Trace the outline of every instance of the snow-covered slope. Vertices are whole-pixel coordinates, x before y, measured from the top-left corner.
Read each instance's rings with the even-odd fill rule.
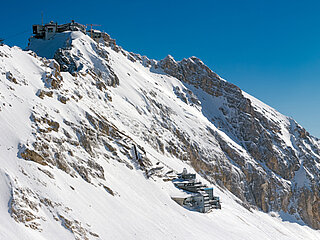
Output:
[[[0,224],[0,239],[214,239],[320,239],[320,232],[305,225],[299,214],[281,206],[277,209],[271,207],[266,214],[255,207],[260,205],[250,201],[251,191],[241,192],[249,184],[241,180],[243,170],[239,158],[244,161],[251,175],[269,176],[265,172],[268,167],[256,158],[243,143],[239,133],[229,122],[227,111],[233,112],[232,108],[221,110],[229,99],[215,95],[168,73],[164,64],[123,50],[107,37],[98,44],[89,37],[77,32],[58,34],[50,41],[32,40],[29,48],[46,58],[39,57],[34,52],[22,50],[16,47],[0,46]],[[185,167],[199,173],[198,178],[214,187],[215,194],[221,197],[222,209],[203,214],[186,210],[171,200],[170,196],[181,193],[168,179]],[[315,164],[314,170],[301,164],[292,179],[287,179],[270,170],[278,181],[274,191],[291,191],[291,184],[296,183],[301,188],[306,185],[313,186],[307,174],[319,175],[319,141],[307,135]],[[255,109],[270,120],[280,122],[279,138],[296,152],[296,141],[286,126],[291,126],[296,123],[243,92],[244,98],[249,99]],[[133,145],[137,147],[141,160],[136,160],[132,151]],[[234,181],[240,188],[234,187],[229,181]]]

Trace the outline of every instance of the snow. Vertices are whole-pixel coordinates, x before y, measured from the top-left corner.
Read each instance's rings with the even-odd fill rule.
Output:
[[[290,123],[290,119],[286,116],[276,111],[276,110],[262,102],[254,97],[243,91],[242,90],[243,95],[251,101],[253,105],[259,112],[267,117],[267,118],[276,123],[281,127],[281,131],[282,132],[277,135],[284,141],[286,145],[292,147],[290,148],[294,149],[296,148],[292,145],[291,138],[291,134],[289,133]]]
[[[116,192],[115,196],[108,194],[104,188],[98,185],[99,181],[93,178],[93,184],[86,183],[81,177],[72,177],[55,167],[43,166],[30,161],[23,160],[17,156],[20,144],[31,145],[35,138],[30,116],[33,111],[42,115],[46,113],[63,127],[68,129],[63,120],[76,123],[85,122],[85,113],[95,111],[105,116],[123,132],[129,135],[146,150],[148,158],[153,162],[160,162],[179,172],[184,168],[193,171],[189,165],[171,156],[167,156],[160,153],[144,140],[147,131],[157,131],[162,139],[170,138],[172,133],[152,123],[158,114],[144,94],[153,90],[156,94],[155,100],[172,110],[171,117],[178,127],[188,133],[192,140],[196,140],[206,146],[211,146],[213,154],[220,154],[217,142],[206,141],[206,126],[219,131],[208,119],[207,115],[215,115],[215,108],[209,108],[210,96],[204,93],[199,93],[202,108],[186,104],[178,98],[174,92],[176,86],[183,90],[187,87],[176,79],[150,70],[137,62],[131,62],[122,54],[105,47],[110,59],[110,64],[121,81],[117,88],[108,88],[107,93],[113,98],[112,102],[105,101],[106,95],[92,86],[90,77],[78,79],[80,83],[76,86],[75,79],[68,73],[62,73],[63,79],[62,89],[68,95],[74,90],[80,91],[83,97],[79,102],[72,99],[66,104],[59,102],[55,90],[53,98],[40,99],[35,93],[40,89],[46,89],[42,79],[50,69],[44,65],[41,58],[36,58],[19,49],[0,45],[0,52],[5,53],[10,57],[0,57],[0,134],[0,239],[74,239],[74,235],[53,218],[52,212],[42,206],[37,214],[46,220],[37,219],[43,230],[39,232],[14,221],[10,215],[9,204],[11,197],[11,187],[28,188],[34,193],[60,204],[51,210],[57,213],[62,213],[81,222],[83,226],[98,234],[99,238],[89,234],[89,239],[228,239],[277,239],[281,240],[306,239],[313,240],[320,239],[320,231],[313,230],[297,221],[284,221],[280,215],[271,215],[255,210],[249,211],[237,203],[237,198],[229,192],[214,186],[214,192],[222,201],[222,209],[203,214],[186,210],[173,201],[170,197],[180,195],[181,191],[174,187],[172,182],[165,182],[157,177],[146,179],[141,170],[131,170],[121,163],[114,161],[107,161],[100,156],[95,159],[104,169],[106,179],[101,181]],[[29,48],[35,50],[39,56],[52,58],[57,49],[66,46],[66,42],[72,41],[73,48],[82,53],[83,58],[87,61],[86,66],[103,69],[103,62],[95,52],[94,42],[88,37],[79,33],[70,32],[57,35],[48,41],[34,39]],[[287,118],[250,96],[244,93],[262,113],[269,115],[270,119],[283,122],[282,136],[287,145],[291,144],[286,133]],[[232,137],[220,131],[221,136],[231,143],[236,150],[245,154],[242,147],[233,141]],[[10,71],[20,84],[9,82],[2,73]],[[87,157],[81,147],[74,147],[73,151],[80,156]],[[37,168],[48,170],[55,176],[53,180]],[[63,132],[51,133],[58,138],[64,138]],[[198,179],[205,183],[210,184],[198,174]]]
[[[40,56],[48,58],[53,58],[56,51],[60,48],[62,48],[67,47],[72,40],[71,37],[75,38],[80,35],[80,33],[74,32],[64,32],[62,33],[56,34],[51,38],[48,40],[32,38],[30,40],[27,49],[35,52]]]

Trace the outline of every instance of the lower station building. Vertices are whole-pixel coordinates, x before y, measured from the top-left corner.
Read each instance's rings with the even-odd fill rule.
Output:
[[[187,172],[185,168],[182,173],[178,174],[178,178],[173,181],[174,185],[178,188],[184,191],[182,196],[170,197],[180,205],[190,210],[199,211],[197,212],[205,213],[214,208],[217,209],[221,209],[221,205],[219,197],[213,195],[213,188],[209,188],[204,184],[196,180],[196,175]]]

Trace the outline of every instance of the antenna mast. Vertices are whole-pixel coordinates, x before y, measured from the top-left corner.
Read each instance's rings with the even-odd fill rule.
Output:
[[[41,24],[43,27],[43,11],[41,11]]]
[[[91,26],[90,34],[91,32],[90,36],[91,34],[91,39],[93,36],[93,31],[92,27],[95,26],[100,26],[102,25],[94,24],[86,24],[87,26]]]

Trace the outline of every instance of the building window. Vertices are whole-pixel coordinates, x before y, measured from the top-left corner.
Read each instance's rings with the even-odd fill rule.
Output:
[[[33,26],[33,33],[36,34],[38,33],[38,29],[37,26]]]
[[[48,32],[53,32],[53,28],[48,28]]]

